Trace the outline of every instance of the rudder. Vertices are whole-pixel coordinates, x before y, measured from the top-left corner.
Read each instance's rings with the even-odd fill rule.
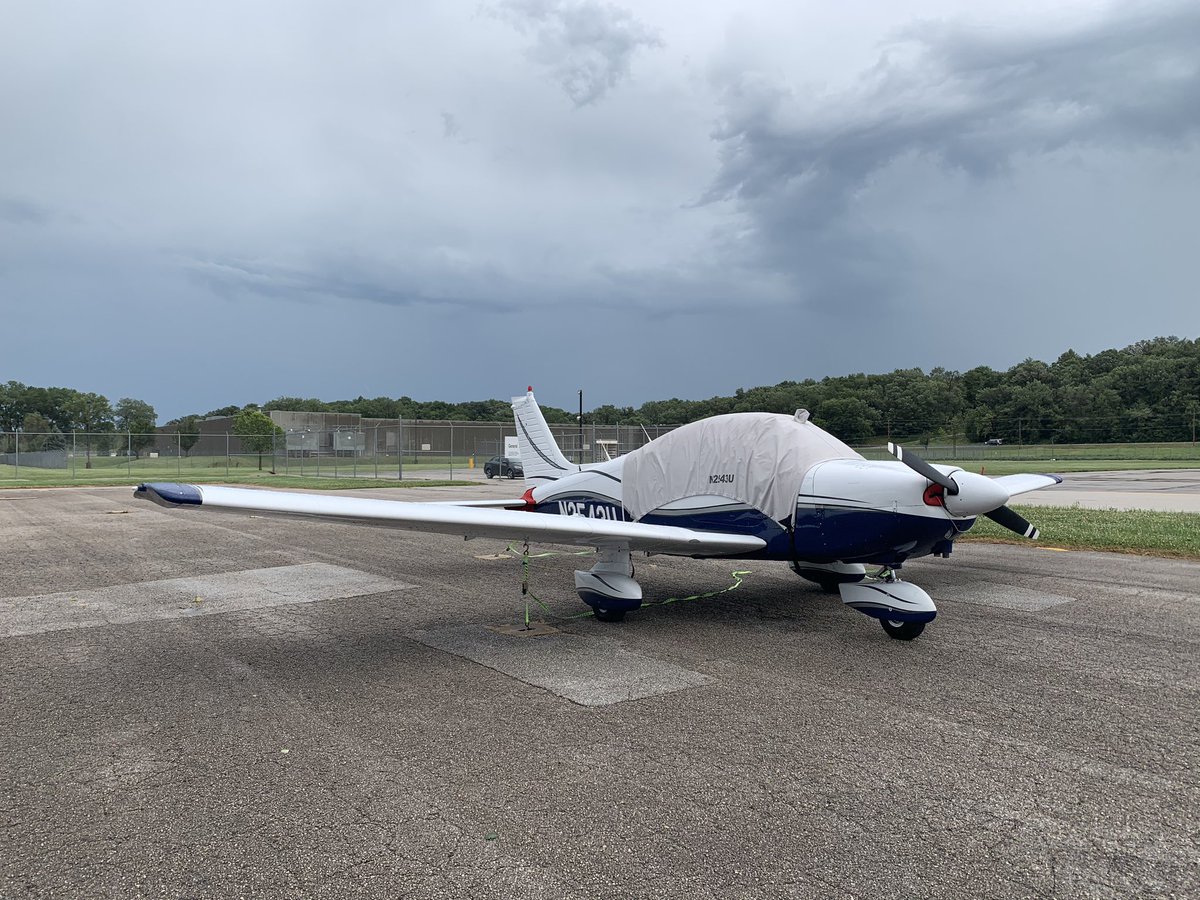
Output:
[[[512,398],[512,406],[525,481],[529,487],[555,480],[566,474],[580,471],[580,467],[568,461],[559,448],[530,387],[526,395]]]

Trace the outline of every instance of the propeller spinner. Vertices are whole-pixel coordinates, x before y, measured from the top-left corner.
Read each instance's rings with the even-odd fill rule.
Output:
[[[948,512],[957,516],[972,516],[983,515],[1000,525],[1026,538],[1037,540],[1040,534],[1039,530],[1007,505],[1011,495],[998,483],[985,476],[958,470],[951,476],[934,467],[912,451],[908,451],[899,445],[889,442],[888,451],[897,459],[931,482],[941,486],[945,493],[944,505]]]

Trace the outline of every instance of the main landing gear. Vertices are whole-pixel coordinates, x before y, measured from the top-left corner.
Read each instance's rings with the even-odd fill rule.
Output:
[[[592,608],[597,619],[606,622],[618,622],[624,619],[626,613],[640,607],[642,602],[642,588],[633,578],[634,570],[629,549],[599,549],[597,555],[597,561],[590,571],[575,571],[576,589],[581,599]]]
[[[791,566],[797,575],[820,586],[825,593],[838,594],[842,584],[861,582],[866,576],[866,567],[860,564],[831,563],[827,564],[803,563],[793,560]]]

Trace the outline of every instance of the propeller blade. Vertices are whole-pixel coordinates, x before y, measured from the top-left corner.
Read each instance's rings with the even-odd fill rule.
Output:
[[[903,463],[930,481],[943,487],[947,494],[954,495],[959,492],[959,487],[953,479],[936,469],[914,452],[905,450],[902,446],[889,442],[887,446],[890,454]]]
[[[998,524],[1022,536],[1036,541],[1040,535],[1039,530],[1020,515],[1007,506],[1003,506],[983,514]]]

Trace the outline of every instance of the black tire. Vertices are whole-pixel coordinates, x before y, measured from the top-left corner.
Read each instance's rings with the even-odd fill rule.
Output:
[[[613,623],[623,621],[626,615],[626,610],[615,610],[596,607],[594,613],[596,619],[603,622]]]
[[[493,478],[493,474],[489,471],[485,470],[485,474],[486,478],[490,480],[491,479]]]
[[[911,641],[921,635],[927,623],[921,622],[897,622],[881,619],[880,624],[889,637],[898,640]]]
[[[850,575],[840,576],[832,573],[828,575],[817,574],[815,570],[803,569],[796,563],[792,561],[791,566],[798,575],[806,580],[816,584],[827,594],[840,594],[840,583],[856,583],[866,577]]]
[[[515,479],[516,478],[516,474],[515,470],[510,468],[508,473],[508,477],[511,479]]]

